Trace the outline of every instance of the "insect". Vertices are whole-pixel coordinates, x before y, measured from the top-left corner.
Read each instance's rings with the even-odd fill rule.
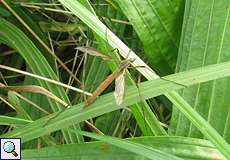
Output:
[[[125,69],[127,69],[130,64],[134,61],[136,60],[134,59],[126,59],[121,61],[118,68],[103,81],[96,89],[92,94],[92,96],[87,99],[86,102],[86,106],[87,106],[93,103],[100,94],[112,83],[115,78],[115,91],[114,93],[116,101],[117,104],[120,105],[122,104],[124,97],[125,84],[124,75]]]
[[[100,84],[92,94],[92,96],[87,99],[85,103],[86,103],[86,106],[88,106],[94,102],[99,95],[115,80],[115,90],[114,94],[115,98],[117,104],[120,105],[122,104],[124,98],[125,86],[125,80],[124,76],[125,70],[129,67],[131,63],[135,61],[134,57],[129,59],[121,60],[119,63],[118,68],[113,72],[103,81]],[[81,51],[90,55],[102,58],[104,60],[112,60],[112,57],[106,55],[95,49],[90,47],[86,47],[82,46],[83,47],[77,47],[77,49]]]

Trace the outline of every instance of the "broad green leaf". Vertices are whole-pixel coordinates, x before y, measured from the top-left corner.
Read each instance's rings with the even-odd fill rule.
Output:
[[[63,158],[67,160],[72,160],[74,159],[79,160],[83,159],[98,160],[111,160],[124,159],[131,160],[135,159],[136,160],[140,160],[144,158],[126,150],[101,142],[90,142],[92,143],[60,145],[54,147],[40,148],[42,149],[24,150],[22,152],[22,158],[25,160],[37,160],[42,158],[44,160],[62,160]],[[138,143],[148,146],[152,147],[154,149],[160,150],[166,153],[172,154],[187,160],[195,160],[199,159],[202,160],[225,159],[221,155],[208,141],[204,140],[188,138],[180,137],[140,137],[136,138],[128,139],[127,140]]]
[[[151,66],[158,71],[161,75],[166,75],[174,72],[176,61],[178,48],[181,29],[181,20],[183,13],[183,0],[169,1],[163,0],[159,1],[155,0],[124,0],[126,1],[120,0],[116,0],[124,14],[127,16],[141,40],[144,46],[145,54]]]
[[[178,72],[187,70],[198,67],[202,67],[207,65],[214,64],[230,60],[230,48],[229,44],[230,38],[230,16],[229,18],[230,11],[230,1],[201,0],[203,1],[196,0],[192,1],[188,0],[186,3],[186,11],[184,19],[183,33],[177,66],[177,70]],[[230,143],[229,110],[230,103],[229,98],[230,91],[229,78],[224,78],[226,79],[217,80],[193,86],[182,90],[180,93],[185,100],[199,113]],[[184,116],[174,107],[172,120],[170,129],[172,134],[179,135],[203,138],[202,133]]]

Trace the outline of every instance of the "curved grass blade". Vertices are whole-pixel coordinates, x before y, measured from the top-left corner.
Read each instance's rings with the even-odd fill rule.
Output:
[[[42,94],[50,98],[67,107],[68,105],[68,104],[59,98],[55,95],[44,88],[39,86],[33,85],[16,86],[5,86],[4,84],[0,83],[0,89],[3,89],[8,91],[23,92],[37,93]]]

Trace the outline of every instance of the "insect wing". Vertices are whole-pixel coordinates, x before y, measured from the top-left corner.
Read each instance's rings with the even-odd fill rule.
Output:
[[[100,57],[104,60],[112,60],[112,58],[111,57],[106,55],[99,51],[93,48],[89,47],[81,46],[83,47],[78,47],[75,49],[81,50],[79,51],[84,52],[88,54],[93,56]]]
[[[123,103],[125,92],[125,77],[124,75],[125,71],[123,71],[115,80],[115,90],[114,94],[115,98],[117,104],[120,105]]]

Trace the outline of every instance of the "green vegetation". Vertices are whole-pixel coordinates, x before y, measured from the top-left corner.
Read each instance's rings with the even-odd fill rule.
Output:
[[[99,160],[108,159],[152,159],[157,160],[178,159],[230,159],[230,101],[228,97],[230,93],[230,61],[230,49],[229,45],[230,35],[230,2],[222,0],[173,0],[66,0],[0,0],[0,98],[1,106],[0,125],[1,137],[9,138],[22,137],[22,159],[34,160],[89,159]],[[93,97],[98,94],[96,100],[89,103],[88,98]],[[111,78],[113,82],[108,82],[108,87],[103,88]]]

